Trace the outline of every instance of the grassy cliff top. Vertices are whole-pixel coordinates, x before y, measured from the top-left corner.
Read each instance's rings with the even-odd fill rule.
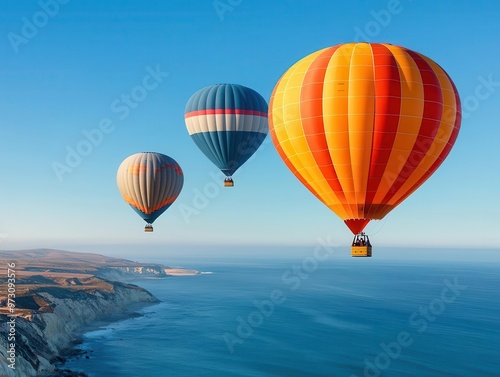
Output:
[[[63,298],[69,294],[73,295],[78,292],[82,294],[98,291],[104,293],[113,293],[116,284],[123,283],[111,282],[98,276],[105,269],[127,267],[131,268],[152,266],[152,264],[143,264],[124,259],[108,257],[97,254],[72,252],[47,249],[35,249],[31,250],[0,251],[0,284],[2,288],[0,292],[0,314],[9,314],[9,309],[7,305],[8,301],[7,297],[9,284],[8,268],[10,263],[15,263],[15,267],[11,268],[15,275],[15,312],[19,315],[28,315],[35,311],[44,312],[52,311],[50,307],[40,294],[44,292]],[[160,265],[153,265],[162,269],[167,267]]]

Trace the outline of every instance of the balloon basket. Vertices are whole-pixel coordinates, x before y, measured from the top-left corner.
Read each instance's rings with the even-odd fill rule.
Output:
[[[150,225],[146,225],[144,231],[147,232],[153,232],[153,227]]]
[[[224,180],[224,187],[233,187],[234,185],[234,181],[230,178],[228,178]]]
[[[372,257],[372,246],[368,237],[364,232],[362,232],[356,235],[355,235],[352,243],[351,250],[351,257]]]
[[[354,257],[371,257],[372,255],[372,247],[370,246],[352,246],[351,249],[351,256]]]

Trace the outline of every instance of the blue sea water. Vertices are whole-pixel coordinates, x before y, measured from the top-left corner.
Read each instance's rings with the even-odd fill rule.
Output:
[[[193,276],[135,282],[156,295],[163,302],[141,309],[142,316],[111,324],[98,330],[87,333],[82,347],[92,351],[89,358],[72,359],[63,367],[86,372],[90,377],[237,376],[254,377],[263,376],[428,377],[444,376],[476,377],[500,376],[500,272],[498,264],[446,261],[406,261],[351,258],[320,261],[313,258],[274,258],[269,257],[194,261],[185,266],[213,273]]]

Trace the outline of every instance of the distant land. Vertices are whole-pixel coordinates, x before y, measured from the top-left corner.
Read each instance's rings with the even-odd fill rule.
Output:
[[[90,253],[81,253],[47,249],[0,251],[0,377],[35,376],[84,376],[80,374],[57,369],[55,364],[64,361],[64,355],[71,354],[71,348],[78,343],[85,327],[97,321],[112,321],[132,315],[131,305],[152,303],[160,301],[146,290],[126,281],[144,278],[165,278],[171,276],[197,275],[198,271],[175,268],[153,263],[142,263]],[[14,303],[15,307],[9,307],[9,303]],[[15,340],[10,335],[15,334]]]

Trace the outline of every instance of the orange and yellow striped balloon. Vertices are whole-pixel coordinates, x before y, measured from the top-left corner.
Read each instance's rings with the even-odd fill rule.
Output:
[[[271,137],[279,154],[289,168],[306,187],[344,221],[354,234],[360,233],[371,219],[381,219],[426,181],[448,155],[458,135],[461,119],[461,111],[459,95],[451,79],[441,67],[429,58],[403,47],[376,43],[347,43],[320,50],[300,60],[283,75],[275,86],[270,102],[269,119]]]

